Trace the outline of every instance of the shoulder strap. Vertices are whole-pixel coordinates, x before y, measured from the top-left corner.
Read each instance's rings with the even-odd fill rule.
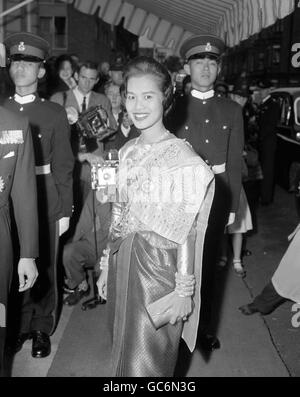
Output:
[[[68,92],[64,91],[62,93],[63,98],[63,102],[62,106],[65,107],[66,102],[67,98],[67,93]]]

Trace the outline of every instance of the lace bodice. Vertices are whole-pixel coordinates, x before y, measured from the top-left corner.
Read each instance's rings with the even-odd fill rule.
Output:
[[[203,188],[203,195],[195,189],[197,184],[195,181],[203,179],[203,185],[207,186],[207,180],[213,178],[211,171],[191,149],[186,143],[170,134],[171,138],[155,144],[140,145],[136,139],[129,143],[120,151],[120,165],[118,175],[119,203],[114,204],[112,230],[115,237],[125,237],[132,232],[143,231],[153,231],[161,236],[178,243],[184,241],[192,225],[201,203],[205,190]]]

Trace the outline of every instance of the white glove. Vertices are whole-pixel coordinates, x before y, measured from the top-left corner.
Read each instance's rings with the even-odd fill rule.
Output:
[[[235,214],[234,212],[230,212],[228,219],[227,225],[225,226],[228,226],[234,223],[235,219]]]
[[[70,218],[68,217],[64,217],[60,219],[59,220],[59,237],[66,232],[69,228]]]
[[[18,265],[19,287],[19,292],[22,292],[32,287],[34,284],[38,276],[38,271],[35,262],[36,261],[32,258],[20,258]]]

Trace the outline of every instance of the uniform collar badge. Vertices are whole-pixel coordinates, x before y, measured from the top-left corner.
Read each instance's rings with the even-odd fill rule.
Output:
[[[20,42],[18,46],[18,51],[25,51],[26,47],[25,48],[24,42]]]
[[[201,92],[195,89],[192,89],[191,91],[191,95],[196,98],[201,100],[205,100],[213,97],[214,95],[214,90],[210,90],[206,92]]]
[[[209,42],[206,44],[205,51],[209,51],[207,52],[211,51],[212,48],[210,43]]]
[[[20,96],[20,95],[16,93],[14,96],[14,100],[18,103],[22,105],[25,104],[30,103],[34,101],[36,97],[34,94],[24,95],[26,96]]]
[[[4,190],[5,186],[3,178],[0,176],[0,192],[1,194]]]

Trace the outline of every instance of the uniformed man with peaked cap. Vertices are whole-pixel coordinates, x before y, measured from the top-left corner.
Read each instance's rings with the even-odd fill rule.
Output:
[[[182,45],[180,49],[180,54],[182,58],[188,60],[201,58],[207,56],[217,59],[222,55],[225,49],[225,43],[219,37],[211,35],[197,35],[199,36],[194,36],[186,40]]]
[[[238,207],[241,187],[241,172],[243,141],[243,120],[241,107],[229,99],[216,96],[214,92],[214,84],[221,68],[220,61],[226,45],[219,37],[212,35],[199,35],[188,38],[181,46],[180,54],[185,60],[184,68],[187,74],[191,76],[192,89],[188,96],[179,97],[169,118],[168,128],[180,138],[184,138],[192,145],[194,149],[211,167],[215,174],[215,195],[205,239],[203,263],[201,295],[201,310],[199,336],[199,341],[205,349],[212,350],[220,346],[218,339],[214,336],[211,327],[211,311],[213,284],[220,246],[226,224],[232,223]]]
[[[36,182],[34,164],[34,154],[31,136],[27,120],[12,113],[0,106],[0,236],[0,342],[0,376],[6,376],[4,368],[4,345],[6,336],[7,312],[7,303],[13,270],[13,251],[11,237],[9,202],[12,201],[14,214],[18,232],[20,247],[20,259],[18,265],[19,291],[23,292],[33,286],[38,275],[37,269],[34,260],[38,255],[38,232]],[[1,48],[0,61],[0,66],[5,67],[5,54],[0,43]]]
[[[38,80],[44,76],[45,70],[43,64],[49,53],[49,42],[34,34],[25,32],[20,32],[7,37],[5,41],[10,62],[9,73],[15,85],[15,95],[6,100],[5,107],[14,112],[27,117],[31,128],[35,157],[35,169],[37,185],[40,255],[37,261],[39,276],[38,281],[32,290],[24,294],[23,301],[20,331],[15,348],[16,351],[20,349],[26,339],[32,338],[32,356],[36,358],[47,357],[51,350],[50,336],[56,328],[58,300],[57,291],[57,257],[58,237],[68,229],[69,221],[72,211],[72,176],[74,161],[70,143],[70,131],[66,113],[63,107],[39,97],[37,93]]]
[[[50,44],[44,39],[34,34],[27,32],[19,32],[10,35],[5,41],[5,45],[8,50],[10,60],[25,60],[28,62],[43,62],[47,57],[49,53],[50,49]]]

